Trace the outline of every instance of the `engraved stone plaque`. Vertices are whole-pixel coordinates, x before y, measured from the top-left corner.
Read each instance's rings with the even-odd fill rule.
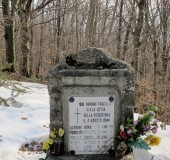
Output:
[[[110,96],[106,97],[70,97],[69,100],[69,138],[69,151],[74,150],[76,155],[77,154],[105,154],[105,151],[110,148],[113,142],[114,116],[114,98],[113,96]]]

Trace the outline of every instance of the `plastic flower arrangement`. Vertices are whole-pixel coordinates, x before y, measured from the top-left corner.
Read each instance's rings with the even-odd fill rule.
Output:
[[[123,140],[128,147],[133,148],[138,148],[147,150],[151,149],[150,147],[154,146],[159,145],[160,141],[161,141],[160,137],[159,137],[155,135],[157,131],[158,127],[158,124],[156,119],[155,118],[155,111],[156,105],[154,108],[152,105],[152,109],[148,112],[143,115],[144,116],[139,116],[137,120],[135,121],[131,120],[133,119],[127,118],[127,120],[125,126],[121,125],[120,128],[120,132],[118,138],[122,143]]]
[[[61,128],[60,127],[58,131],[57,132],[54,128],[54,131],[51,131],[50,134],[49,139],[43,142],[43,147],[42,148],[45,153],[46,151],[47,153],[48,149],[49,151],[55,141],[56,138],[59,138],[63,137],[64,133],[64,130]]]

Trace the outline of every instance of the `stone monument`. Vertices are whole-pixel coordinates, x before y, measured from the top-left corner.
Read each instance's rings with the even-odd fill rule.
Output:
[[[65,132],[64,139],[64,146],[65,156],[61,156],[60,159],[67,159],[71,152],[75,153],[74,159],[83,159],[84,155],[88,160],[95,155],[104,155],[109,159],[109,155],[105,155],[110,148],[115,149],[116,145],[115,136],[118,134],[120,125],[125,123],[125,119],[128,117],[133,118],[134,98],[134,93],[133,70],[128,64],[120,60],[114,59],[110,53],[98,48],[88,48],[84,50],[66,57],[65,61],[59,63],[49,72],[48,79],[48,87],[50,98],[50,129],[59,128],[63,128]],[[88,158],[85,156],[89,154]],[[68,159],[71,160],[70,156]]]

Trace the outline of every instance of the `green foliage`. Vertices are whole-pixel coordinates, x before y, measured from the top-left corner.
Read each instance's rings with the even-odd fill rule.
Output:
[[[154,112],[150,111],[150,112],[143,114],[145,115],[140,118],[139,116],[138,120],[138,124],[136,125],[136,129],[139,130],[143,129],[144,127],[145,126],[149,124],[150,124],[150,123],[154,117],[155,116]]]
[[[132,127],[133,125],[133,120],[128,117],[126,121],[126,127]]]
[[[130,148],[135,148],[147,150],[148,150],[152,149],[150,148],[148,143],[143,140],[139,140],[137,141],[129,142],[128,145]]]
[[[149,110],[155,112],[159,111],[158,110],[158,107],[154,105],[150,105],[152,106],[149,106]]]
[[[7,63],[4,65],[3,66],[4,69],[9,68],[11,68],[13,65],[13,63]]]
[[[10,89],[11,91],[11,97],[7,98],[7,99],[0,96],[0,104],[2,104],[6,106],[10,106],[9,105],[8,103],[12,100],[16,100],[13,98],[15,98],[21,94],[24,94],[28,92],[28,88],[25,87],[20,83],[16,81],[9,80],[7,75],[2,72],[1,73],[1,68],[0,70],[0,87],[5,87],[3,88]]]

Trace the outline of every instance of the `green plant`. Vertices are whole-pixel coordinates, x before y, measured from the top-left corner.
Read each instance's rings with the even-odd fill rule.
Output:
[[[5,98],[1,96],[0,97],[0,105],[2,104],[6,106],[9,106],[9,102],[12,100],[16,100],[14,99],[21,94],[24,94],[28,92],[28,88],[25,87],[20,83],[16,81],[8,80],[8,76],[0,71],[0,87],[7,88],[5,89],[10,89],[11,91],[11,97],[7,98]]]
[[[48,138],[47,140],[43,142],[43,148],[42,148],[45,153],[48,151],[49,151],[53,144],[56,138],[59,137],[59,138],[63,137],[64,133],[64,130],[61,128],[60,127],[58,131],[56,130],[50,132],[49,140]]]
[[[152,106],[149,106],[149,110],[155,112],[159,111],[158,110],[158,107],[154,105],[150,105]]]

